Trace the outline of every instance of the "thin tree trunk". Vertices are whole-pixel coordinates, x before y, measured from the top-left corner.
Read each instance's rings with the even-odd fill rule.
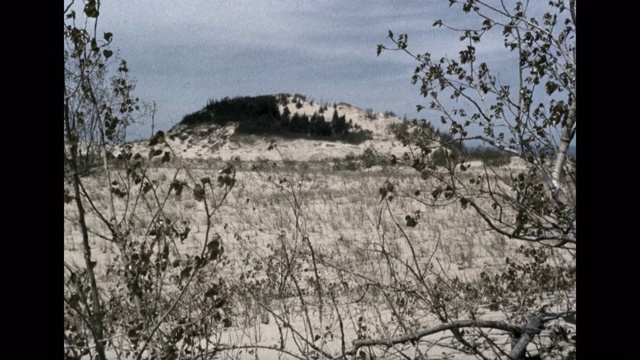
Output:
[[[542,327],[542,320],[540,315],[535,315],[531,317],[523,328],[523,333],[521,337],[517,340],[511,351],[509,355],[509,359],[518,360],[523,359],[526,349],[527,345],[532,341],[536,333],[538,333]]]
[[[573,136],[573,129],[576,119],[576,100],[574,98],[568,114],[567,123],[562,128],[562,132],[560,140],[560,144],[554,166],[551,175],[552,189],[555,196],[562,192],[560,180],[562,174],[562,170],[566,161],[569,146]]]
[[[104,326],[98,288],[91,258],[91,248],[89,242],[88,229],[85,218],[85,211],[82,203],[80,189],[80,183],[77,151],[78,149],[78,140],[73,133],[69,116],[69,108],[67,100],[66,82],[64,85],[64,116],[67,138],[71,143],[69,152],[71,156],[69,162],[71,167],[75,199],[82,236],[82,244],[84,261],[91,288],[92,311],[91,320],[92,324],[88,324],[92,330],[98,355],[101,360],[106,360],[106,356],[103,342],[104,336]]]

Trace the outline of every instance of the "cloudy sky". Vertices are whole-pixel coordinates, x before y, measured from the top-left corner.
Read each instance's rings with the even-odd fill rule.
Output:
[[[377,58],[376,44],[392,45],[387,38],[389,28],[396,34],[409,33],[409,49],[416,53],[428,51],[435,56],[455,56],[464,45],[457,40],[458,35],[443,28],[435,28],[431,25],[437,18],[453,26],[480,25],[477,19],[463,13],[457,7],[449,8],[448,1],[388,0],[349,1],[343,0],[171,0],[102,0],[100,10],[99,31],[114,33],[113,48],[127,61],[131,74],[136,81],[135,95],[144,101],[157,103],[156,128],[166,130],[181,120],[183,116],[203,108],[209,99],[281,93],[300,93],[317,102],[346,102],[364,109],[369,108],[381,112],[389,110],[400,116],[423,118],[429,114],[416,112],[416,104],[427,104],[419,94],[419,88],[410,84],[416,62],[405,54],[398,52],[384,52]],[[499,67],[505,65],[510,53],[504,49],[500,37],[495,37],[495,41],[484,42],[477,55]],[[132,138],[149,136],[150,129],[148,125],[131,129]]]

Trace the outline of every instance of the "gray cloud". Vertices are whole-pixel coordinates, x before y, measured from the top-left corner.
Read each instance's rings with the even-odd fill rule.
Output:
[[[136,96],[148,102],[156,101],[159,110],[156,117],[157,127],[165,130],[181,120],[185,114],[201,109],[209,99],[216,98],[284,92],[302,93],[319,101],[336,102],[345,101],[361,107],[370,107],[377,111],[389,110],[412,117],[425,116],[415,112],[415,105],[422,102],[418,89],[410,84],[411,74],[417,63],[402,53],[385,53],[376,57],[376,44],[392,45],[386,37],[389,28],[397,34],[409,33],[409,48],[417,54],[428,50],[435,56],[455,56],[464,45],[457,40],[457,35],[432,25],[435,20],[441,18],[448,23],[460,25],[468,21],[459,9],[449,9],[447,1],[355,1],[265,0],[259,1],[237,0],[230,1],[192,0],[179,2],[164,0],[112,1],[102,2],[100,28],[114,33],[114,45],[128,62],[132,75],[137,81]],[[503,66],[505,59],[502,39],[498,36],[483,44],[477,55]],[[133,134],[148,135],[148,126],[132,130]]]

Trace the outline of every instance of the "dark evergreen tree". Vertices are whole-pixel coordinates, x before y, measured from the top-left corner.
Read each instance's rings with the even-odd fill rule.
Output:
[[[308,133],[313,136],[317,136],[320,135],[321,129],[320,121],[324,122],[325,121],[323,116],[317,116],[314,114],[315,115],[310,118]]]
[[[341,116],[338,116],[337,111],[338,110],[336,110],[333,115],[331,123],[331,130],[334,135],[339,136],[345,135],[348,133],[349,127],[347,123],[345,115]]]
[[[290,123],[291,113],[287,106],[285,106],[280,116],[279,126],[279,130],[288,130]]]
[[[301,132],[302,128],[301,129],[302,123],[301,118],[299,114],[296,112],[291,118],[290,122],[289,123],[288,131],[292,132],[297,133]]]
[[[326,122],[323,116],[318,115],[318,120],[317,124],[318,128],[318,135],[326,137],[330,137],[332,135],[332,131],[330,123]]]
[[[309,132],[309,125],[310,123],[309,116],[305,115],[301,115],[303,116],[300,116],[299,125],[300,130],[298,131],[299,133],[308,134]]]
[[[290,109],[289,111],[288,106],[285,106],[281,114],[281,117],[284,117],[289,118],[291,114]]]

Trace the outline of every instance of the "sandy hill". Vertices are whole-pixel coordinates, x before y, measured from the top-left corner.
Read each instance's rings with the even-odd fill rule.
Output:
[[[280,136],[272,134],[238,134],[238,122],[231,121],[221,125],[210,122],[192,124],[178,123],[167,132],[165,139],[174,151],[184,159],[215,159],[228,160],[238,157],[243,161],[260,159],[281,160],[277,151],[267,151],[271,141],[274,140],[284,159],[300,161],[305,160],[318,160],[336,157],[343,157],[349,154],[359,155],[369,146],[380,152],[400,155],[406,150],[388,129],[389,124],[402,122],[401,118],[358,108],[347,103],[323,104],[307,100],[304,96],[295,94],[268,95],[279,99],[278,108],[281,115],[287,107],[291,117],[295,114],[311,116],[315,114],[323,115],[326,122],[330,122],[334,112],[350,121],[354,127],[371,131],[371,139],[358,143],[353,143],[316,136],[312,137],[301,135],[296,137]],[[138,144],[135,146],[146,146],[146,142]],[[199,113],[207,111],[205,106]],[[324,113],[320,110],[324,107]]]

